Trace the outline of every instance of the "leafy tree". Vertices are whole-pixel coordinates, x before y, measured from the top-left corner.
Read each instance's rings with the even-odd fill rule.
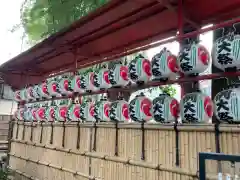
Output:
[[[38,42],[54,33],[55,33],[62,29],[66,27],[83,16],[87,15],[90,12],[101,6],[107,2],[107,0],[70,0],[72,1],[66,0],[47,0],[43,1],[37,0],[25,0],[22,5],[21,10],[21,23],[29,39],[33,41],[34,43]],[[18,29],[20,25],[13,26],[13,30]]]

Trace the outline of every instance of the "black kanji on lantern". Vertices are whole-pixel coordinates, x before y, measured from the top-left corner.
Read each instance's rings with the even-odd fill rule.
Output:
[[[84,76],[81,76],[80,81],[80,85],[82,89],[86,89],[86,81]]]
[[[179,60],[180,62],[185,61],[190,61],[190,58],[188,56],[188,52],[186,50],[188,49],[184,49],[179,55]]]
[[[184,115],[185,121],[192,122],[197,122],[198,120],[195,116],[194,118],[195,114],[186,114]]]
[[[162,111],[163,107],[163,103],[159,102],[155,103],[153,101],[154,106],[153,104],[153,112],[154,116],[153,114],[155,120],[159,122],[164,122],[165,120],[165,118],[163,116],[163,109]]]
[[[109,112],[109,116],[112,121],[116,121],[117,120],[116,117],[116,112],[117,104],[115,101],[113,104],[112,102]]]
[[[233,117],[231,116],[229,116],[229,112],[218,112],[217,114],[220,120],[225,121],[233,120]]]
[[[218,111],[220,111],[222,109],[226,111],[230,110],[229,109],[229,107],[227,107],[228,103],[228,101],[222,99],[221,98],[217,104],[216,102],[217,110]]]
[[[99,101],[95,103],[94,110],[94,117],[97,121],[101,120],[99,116],[99,111],[101,103],[101,101]]]
[[[138,117],[137,119],[136,114],[134,107],[135,108],[136,99],[135,99],[131,101],[129,105],[130,118],[134,121],[138,121]]]
[[[57,93],[61,93],[60,90],[60,88],[59,83],[56,83],[56,89]]]
[[[96,73],[94,73],[94,83],[93,83],[95,87],[99,87],[100,86],[99,81],[98,74]]]
[[[68,80],[67,82],[68,86],[67,84],[67,89],[65,90],[69,91],[72,91],[73,89],[71,87],[71,81]]]
[[[196,95],[188,95],[184,97],[184,103],[191,101],[192,102],[196,102],[197,100],[197,99]]]
[[[194,108],[194,104],[190,102],[188,102],[184,104],[184,113],[187,113],[189,111],[192,113],[196,113],[196,110]]]
[[[218,101],[223,97],[228,100],[229,100],[232,92],[232,90],[226,90],[228,91],[224,91],[216,95],[215,100],[216,101]]]
[[[161,71],[159,70],[161,61],[161,58],[165,50],[164,48],[161,52],[160,50],[160,53],[156,54],[152,59],[152,70],[153,76],[158,76],[156,77],[161,76]]]
[[[197,100],[197,97],[193,95],[188,95],[190,96],[186,96],[184,99],[184,106],[183,104],[184,112],[183,110],[184,117],[184,121],[189,122],[195,122],[199,120],[194,116],[196,116],[196,112],[194,102],[198,101]]]
[[[159,70],[160,64],[159,59],[154,59],[152,62],[152,70],[153,76],[156,76],[157,77],[162,75],[161,71]]]
[[[231,47],[230,49],[231,43],[230,42],[226,42],[227,39],[224,38],[219,41],[222,43],[219,44],[218,49],[218,53],[221,53],[223,51],[231,52]]]
[[[217,57],[219,64],[225,65],[230,64],[232,64],[233,59],[231,57],[231,41],[233,41],[233,39],[234,39],[232,35],[228,35],[228,36],[223,37],[219,39],[217,43],[218,43],[218,47],[217,45],[218,50],[217,52],[218,56]]]
[[[136,60],[133,60],[129,65],[129,70],[130,78],[133,80],[137,80],[138,78],[137,72],[136,69]]]
[[[227,53],[223,54],[219,54],[217,58],[218,58],[218,62],[223,65],[232,64],[233,60],[230,56],[230,53]]]
[[[189,62],[183,62],[185,63],[181,63],[180,66],[181,68],[184,72],[191,71],[193,68],[190,64]]]
[[[215,99],[215,103],[217,110],[216,108],[217,112],[217,117],[218,115],[219,120],[224,121],[234,120],[233,119],[233,117],[229,115],[229,112],[230,108],[228,107],[229,103],[228,99],[229,100],[230,99],[232,92],[232,90],[227,90],[225,91],[224,91],[216,95]]]
[[[80,119],[85,120],[86,120],[85,113],[85,111],[84,113],[86,105],[87,104],[83,103],[80,108]]]
[[[113,67],[109,69],[108,75],[110,84],[114,85],[118,82],[115,81],[114,75],[114,71],[116,67],[116,65],[113,65]]]
[[[72,108],[73,110],[73,106],[72,104],[70,108],[68,108],[67,113],[67,117],[72,120],[71,113]]]
[[[190,65],[190,59],[188,55],[188,54],[191,49],[191,48],[189,45],[183,49],[180,53],[179,56],[180,65],[181,69],[185,72],[190,71],[194,68]]]

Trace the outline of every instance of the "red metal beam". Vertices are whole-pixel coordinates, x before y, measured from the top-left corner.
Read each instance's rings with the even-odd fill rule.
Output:
[[[175,41],[177,41],[183,38],[193,37],[200,34],[205,33],[209,31],[216,30],[216,29],[231,25],[235,23],[240,22],[240,17],[214,25],[203,29],[199,29],[195,31],[192,31],[192,32],[177,36],[164,40],[154,43],[148,45],[133,49],[129,50],[126,51],[128,52],[121,51],[124,53],[120,53],[109,57],[105,57],[104,59],[100,59],[98,60],[92,61],[81,66],[78,66],[78,68],[83,68],[94,65],[96,64],[105,62],[122,57],[128,55],[141,51],[142,51],[159,46],[165,44]]]
[[[106,62],[125,56],[141,51],[143,51],[152,48],[175,41],[178,41],[184,38],[193,37],[200,34],[205,33],[209,31],[216,30],[216,29],[231,25],[235,23],[240,22],[240,17],[233,19],[228,21],[222,22],[209,27],[203,29],[199,29],[195,31],[192,31],[192,32],[180,35],[170,38],[154,43],[143,46],[138,48],[132,49],[119,49],[120,52],[123,52],[121,53],[119,53],[112,56],[104,57],[106,58],[101,58],[98,56],[88,59],[88,63],[86,63],[83,65],[78,66],[78,68],[84,68],[95,65],[96,64]],[[62,72],[58,73],[55,74],[58,75],[68,72],[66,71],[70,71],[74,70],[72,68],[62,69],[63,68],[67,66],[67,67],[71,64],[64,64],[64,66],[62,67],[56,67],[56,70],[60,70],[61,68]],[[47,74],[51,74],[53,72],[46,72]]]
[[[164,11],[166,9],[161,9],[163,10],[159,11],[159,5],[155,3],[150,3],[152,4],[148,4],[148,6],[137,10],[129,14],[105,25],[100,27],[97,29],[89,33],[84,35],[77,38],[73,41],[69,42],[72,46],[72,47],[68,49],[70,51],[76,48],[78,49],[94,41],[107,35],[125,28],[135,23],[152,16],[157,13]],[[49,60],[51,58],[48,58],[50,57],[38,60],[33,64],[39,64],[44,63],[44,62]],[[80,54],[88,58],[92,58],[92,54],[87,53],[89,52],[83,52],[86,54]],[[49,56],[52,58],[57,55],[52,55],[54,56]],[[61,53],[58,53],[57,56],[61,55]],[[127,17],[128,21],[125,21]],[[108,27],[114,27],[110,29]],[[141,16],[138,15],[140,14]]]

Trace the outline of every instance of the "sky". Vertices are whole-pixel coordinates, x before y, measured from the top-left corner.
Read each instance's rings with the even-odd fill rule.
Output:
[[[10,31],[14,25],[19,24],[20,22],[20,12],[21,4],[22,4],[24,0],[5,0],[7,1],[2,1],[0,8],[0,20],[1,24],[0,33],[0,65],[9,60],[28,48],[28,47],[22,40],[23,30],[22,28],[13,33],[11,32]],[[166,45],[150,49],[147,53],[149,60],[164,47],[167,47],[173,54],[177,54],[179,50],[179,47],[177,42],[173,42]],[[211,52],[212,44],[212,32],[208,32],[203,35],[200,36],[201,43]],[[175,96],[179,101],[180,99],[180,90],[179,86],[175,86],[177,90],[177,94]],[[209,82],[203,84],[206,84],[204,85],[209,87]],[[154,96],[158,95],[155,93],[153,93],[153,97]]]
[[[13,26],[20,23],[20,11],[21,5],[23,2],[23,0],[6,0],[4,1],[2,0],[0,8],[0,20],[1,24],[0,33],[0,64],[2,64],[12,58],[19,54],[21,51],[21,47],[22,41],[21,41],[23,33],[23,30],[21,29],[13,33],[10,32]]]

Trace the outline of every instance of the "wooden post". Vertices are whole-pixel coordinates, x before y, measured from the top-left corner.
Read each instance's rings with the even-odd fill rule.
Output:
[[[40,145],[42,143],[43,133],[43,126],[42,122],[43,124],[42,120],[40,123],[41,127],[40,136]]]
[[[115,132],[116,130],[115,139],[115,156],[118,156],[118,134],[119,130],[118,125],[118,121],[116,121],[115,126]]]
[[[53,144],[53,135],[54,131],[53,122],[51,122],[51,133],[50,140],[50,144]]]
[[[80,126],[80,122],[79,120],[77,126],[78,130],[77,137],[76,148],[79,149],[80,147],[80,130],[81,132]]]
[[[141,148],[141,160],[145,160],[145,135],[144,122],[142,122],[141,125],[142,136],[141,139],[142,137]]]
[[[24,120],[23,125],[22,138],[22,140],[25,140],[25,130],[26,132],[25,128],[26,129],[25,125],[25,121]]]
[[[63,123],[63,129],[62,142],[62,147],[65,147],[65,133],[66,129],[65,124],[65,120]]]
[[[8,149],[7,154],[8,158],[7,159],[7,165],[9,165],[10,156],[11,148],[11,141],[13,137],[13,130],[14,122],[12,118],[10,118],[9,124],[8,139]]]

